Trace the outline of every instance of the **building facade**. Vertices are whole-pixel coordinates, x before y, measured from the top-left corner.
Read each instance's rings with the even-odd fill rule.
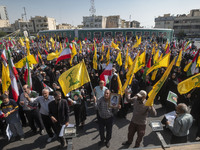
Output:
[[[20,29],[22,31],[28,30],[30,34],[31,33],[34,33],[34,30],[33,23],[29,21],[25,21],[21,19],[16,20],[12,25],[11,23],[11,26],[13,29],[15,31]]]
[[[115,15],[113,16],[109,16],[105,17],[101,16],[95,16],[83,17],[83,28],[138,28],[140,27],[140,23],[137,21],[133,20],[132,22],[128,21],[125,20],[120,18],[120,15]]]
[[[121,20],[119,15],[115,15],[117,16],[108,16],[106,20],[106,28],[120,28],[121,26]]]
[[[60,25],[56,25],[56,29],[58,30],[71,29],[75,27],[70,24],[58,24]]]
[[[189,14],[187,15],[180,15],[176,17],[175,16],[174,25],[174,31],[176,35],[182,32],[183,33],[187,35],[185,36],[194,37],[200,37],[200,10],[198,9],[194,9],[196,10],[191,10]]]
[[[34,16],[36,17],[31,17],[30,22],[33,24],[34,32],[36,32],[36,33],[42,30],[56,30],[56,20],[53,18],[52,18],[45,16],[44,17],[40,16]]]
[[[175,36],[180,35],[178,34],[183,34],[187,36],[188,37],[200,37],[200,9],[192,9],[189,14],[185,14],[174,16],[170,16],[170,14],[166,14],[162,17],[155,18],[155,28],[163,28],[174,29],[174,32]]]
[[[106,28],[106,17],[102,16],[85,16],[87,17],[83,17],[83,28]]]
[[[174,23],[174,17],[172,16],[169,15],[171,14],[164,14],[164,16],[163,17],[159,16],[158,18],[155,18],[155,28],[162,28],[169,29],[173,29]]]
[[[130,27],[133,28],[140,28],[140,22],[134,20],[130,22]]]
[[[0,20],[9,20],[7,10],[5,6],[0,6]]]

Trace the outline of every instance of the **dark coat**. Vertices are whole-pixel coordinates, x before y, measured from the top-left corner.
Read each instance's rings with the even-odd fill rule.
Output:
[[[49,114],[50,118],[51,116],[55,117],[58,122],[60,125],[64,125],[65,123],[69,122],[69,109],[67,101],[63,99],[61,99],[58,103],[58,105],[55,100],[50,102],[48,106],[49,108]],[[58,108],[55,107],[58,106]]]

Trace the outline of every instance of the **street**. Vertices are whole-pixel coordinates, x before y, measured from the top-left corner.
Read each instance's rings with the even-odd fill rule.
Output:
[[[103,147],[98,147],[98,143],[100,139],[98,129],[98,125],[96,122],[96,112],[93,107],[90,104],[88,107],[88,114],[85,126],[82,130],[79,131],[79,133],[76,138],[73,139],[73,146],[74,150],[96,150],[100,149],[102,150],[106,150],[109,148]],[[47,143],[46,141],[48,137],[46,134],[42,136],[38,134],[33,136],[31,136],[29,132],[30,128],[26,127],[25,129],[24,127],[25,136],[26,136],[24,141],[17,141],[10,143],[0,137],[0,149],[5,150],[20,150],[24,149],[28,150],[37,150],[41,149],[48,150],[55,150],[59,147],[59,142],[55,140],[51,143]],[[113,150],[125,148],[128,148],[121,145],[122,143],[123,142],[127,140],[128,126],[132,116],[132,111],[130,111],[126,119],[124,118],[119,118],[115,117],[114,122],[113,129],[112,138],[110,142],[111,144],[109,149]],[[157,116],[155,117],[148,117],[148,123],[146,129],[146,131],[141,147],[146,147],[157,146],[161,145],[161,143],[158,139],[156,135],[156,133],[152,132],[151,127],[150,129],[149,122],[152,120],[162,120],[165,111],[161,106],[160,104],[155,104],[155,107],[157,111]],[[193,126],[190,131],[189,138],[189,142],[194,142],[195,140],[195,134],[197,130],[197,126]],[[169,131],[165,129],[165,130],[161,132],[161,133],[168,145],[170,140],[170,136],[171,136]],[[70,116],[70,123],[75,123],[74,119],[73,110]],[[134,146],[136,138],[136,135],[135,134],[134,141],[132,144],[129,148],[135,147]]]

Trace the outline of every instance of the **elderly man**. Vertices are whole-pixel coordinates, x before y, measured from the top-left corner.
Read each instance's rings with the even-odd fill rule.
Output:
[[[104,96],[105,90],[108,88],[104,86],[104,82],[102,79],[99,83],[99,86],[97,86],[94,88],[94,92],[95,94],[94,99],[98,99],[97,100]]]
[[[38,93],[34,92],[36,91],[31,91],[31,89],[28,85],[24,85],[23,88],[23,92],[20,97],[20,104],[23,108],[24,112],[25,113],[29,123],[29,125],[31,128],[33,133],[36,133],[37,131],[37,127],[36,129],[35,123],[36,123],[40,130],[40,134],[43,135],[44,133],[44,126],[42,121],[41,116],[39,112],[38,106],[34,105],[32,105],[32,104],[37,97],[38,97]]]
[[[35,103],[39,103],[40,105],[40,109],[39,111],[41,115],[43,123],[48,134],[49,138],[47,140],[48,143],[52,141],[52,140],[55,136],[52,130],[53,129],[55,133],[55,129],[52,122],[50,117],[49,116],[49,111],[48,104],[55,99],[54,98],[54,97],[50,95],[49,94],[49,90],[48,88],[44,88],[42,91],[42,96],[40,96],[33,102]]]
[[[168,120],[166,123],[167,126],[165,127],[168,127],[172,132],[171,144],[182,143],[186,143],[188,138],[189,130],[192,125],[193,121],[193,117],[188,113],[188,110],[187,105],[183,104],[185,103],[181,103],[177,105],[176,110],[177,115],[174,121],[174,122],[173,126],[170,126]]]
[[[105,81],[101,80],[100,79],[99,86],[96,86],[94,89],[94,94],[96,95],[93,95],[94,99],[94,101],[98,101],[100,98],[104,96],[105,90],[107,90],[107,87],[104,86],[104,82]],[[97,115],[97,120],[99,120],[99,118],[98,109],[96,113]]]
[[[111,94],[110,90],[106,89],[104,93],[104,96],[102,97],[97,101],[95,101],[95,105],[98,111],[99,117],[99,122],[98,120],[99,127],[100,139],[99,146],[103,146],[104,142],[104,140],[106,140],[105,143],[107,148],[109,148],[110,144],[110,142],[109,142],[111,138],[112,133],[113,119],[113,109],[109,107],[110,94]],[[105,129],[104,129],[106,126],[106,138],[104,134]],[[121,106],[122,105],[119,105],[119,110]]]
[[[152,106],[145,106],[146,98],[147,94],[146,91],[142,90],[138,93],[134,97],[130,98],[130,93],[129,95],[128,90],[127,88],[125,92],[126,96],[126,100],[129,102],[131,102],[134,104],[133,107],[133,116],[131,120],[131,122],[128,128],[128,141],[122,143],[122,145],[128,145],[128,146],[132,144],[133,140],[133,138],[136,132],[137,132],[138,137],[137,137],[135,145],[135,148],[139,147],[144,135],[145,135],[146,124],[147,122],[146,120],[148,113],[155,115],[157,114],[155,108]]]

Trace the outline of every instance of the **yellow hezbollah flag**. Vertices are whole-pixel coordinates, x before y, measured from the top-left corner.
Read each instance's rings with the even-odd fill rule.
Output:
[[[103,61],[103,55],[102,53],[100,61]]]
[[[179,53],[179,54],[176,64],[177,67],[180,67],[181,62],[182,58],[182,49]]]
[[[108,65],[110,62],[110,49],[109,47],[106,55],[106,63],[107,61],[106,65]]]
[[[6,68],[2,62],[2,89],[4,94],[7,90],[8,92],[9,85],[10,87],[11,81],[9,76],[10,74],[9,72],[9,68],[8,64]]]
[[[165,82],[168,77],[168,75],[169,75],[174,64],[176,59],[176,57],[175,57],[165,72],[159,81],[154,85],[152,89],[149,93],[148,95],[149,97],[146,102],[145,105],[146,106],[153,106],[154,100],[157,94]]]
[[[62,51],[63,50],[61,42],[60,41],[59,47],[60,45],[60,51]]]
[[[128,46],[127,48],[125,61],[125,70],[126,68],[127,70],[129,57],[128,52]]]
[[[120,79],[119,74],[117,74],[117,78],[118,86],[118,95],[119,93],[122,97],[123,94],[122,93],[122,84]]]
[[[178,91],[181,95],[184,94],[188,93],[189,91],[197,87],[200,87],[200,73],[197,74],[179,83],[177,87]]]
[[[119,66],[122,66],[122,60],[121,55],[121,51],[119,51],[117,56],[116,60]]]
[[[49,52],[49,50],[48,41],[46,39],[46,47]]]
[[[77,53],[75,46],[75,44],[73,44],[71,54],[70,65],[72,65],[72,61],[74,57]]]
[[[187,72],[190,67],[192,63],[192,61],[186,65],[184,69],[185,72]]]
[[[168,42],[167,40],[165,47],[165,52],[167,50],[168,46]]]
[[[153,45],[152,54],[153,56],[155,53],[155,47]]]
[[[132,66],[133,62],[133,61],[129,55],[128,58],[128,68],[130,68]]]
[[[151,80],[154,81],[156,77],[156,75],[158,71],[158,69],[154,70],[153,74],[152,72]]]
[[[93,67],[96,71],[97,69],[97,51],[95,41],[94,44],[94,50],[95,48],[93,59]]]
[[[42,57],[39,51],[38,50],[38,55],[41,60],[42,60]]]
[[[85,83],[90,82],[90,78],[89,77],[88,72],[85,65],[84,60],[82,62],[76,65],[68,70],[62,74],[61,75],[58,80],[59,83],[65,96],[71,91],[76,89],[80,87],[85,84]]]
[[[141,35],[138,41],[137,39],[137,41],[138,47],[141,43]]]
[[[200,67],[200,55],[197,60],[197,62],[196,67]]]
[[[156,70],[154,70],[153,74],[152,72],[151,80],[154,81],[156,77],[158,70],[157,68]],[[162,59],[162,55],[163,55],[162,53],[161,55],[158,59],[158,61]]]
[[[135,68],[134,69],[134,73],[135,73],[141,69],[141,68],[145,66],[145,61],[146,53],[146,49],[138,58],[136,61]]]
[[[79,53],[82,53],[82,45],[80,40],[79,45]]]
[[[129,77],[131,77],[132,74],[135,73],[134,70],[136,63],[137,60],[139,56],[140,52],[138,52],[137,55],[134,60],[133,63],[129,69],[126,75],[127,80]]]
[[[54,40],[51,36],[50,41],[52,44],[52,48],[55,49],[54,43],[56,42]]]
[[[34,64],[38,64],[38,63],[35,58],[34,55],[29,55],[25,57],[16,63],[15,66],[17,68],[23,68],[21,67],[25,66],[26,62],[26,57],[29,63],[29,65]]]
[[[20,37],[19,39],[19,43],[20,41],[21,46],[24,46],[24,43]]]
[[[120,50],[118,46],[119,45],[116,45],[112,40],[111,46],[112,48]]]
[[[157,61],[159,57],[159,51],[158,49],[153,58],[154,59],[153,61],[154,65]]]
[[[125,93],[125,90],[129,84],[130,85],[132,82],[132,81],[134,74],[133,72],[135,67],[136,61],[138,58],[139,53],[138,53],[134,61],[133,60],[133,64],[129,70],[126,75],[126,79],[127,78],[125,83],[124,84],[122,88],[122,93],[121,91],[122,95]]]
[[[154,70],[162,67],[168,67],[170,59],[170,52],[167,54],[159,61],[150,68],[148,70],[146,74],[147,75]]]
[[[47,55],[47,59],[48,61],[52,60],[56,58],[58,58],[62,51],[58,52],[53,52]]]
[[[104,52],[104,44],[102,44],[102,52]]]

